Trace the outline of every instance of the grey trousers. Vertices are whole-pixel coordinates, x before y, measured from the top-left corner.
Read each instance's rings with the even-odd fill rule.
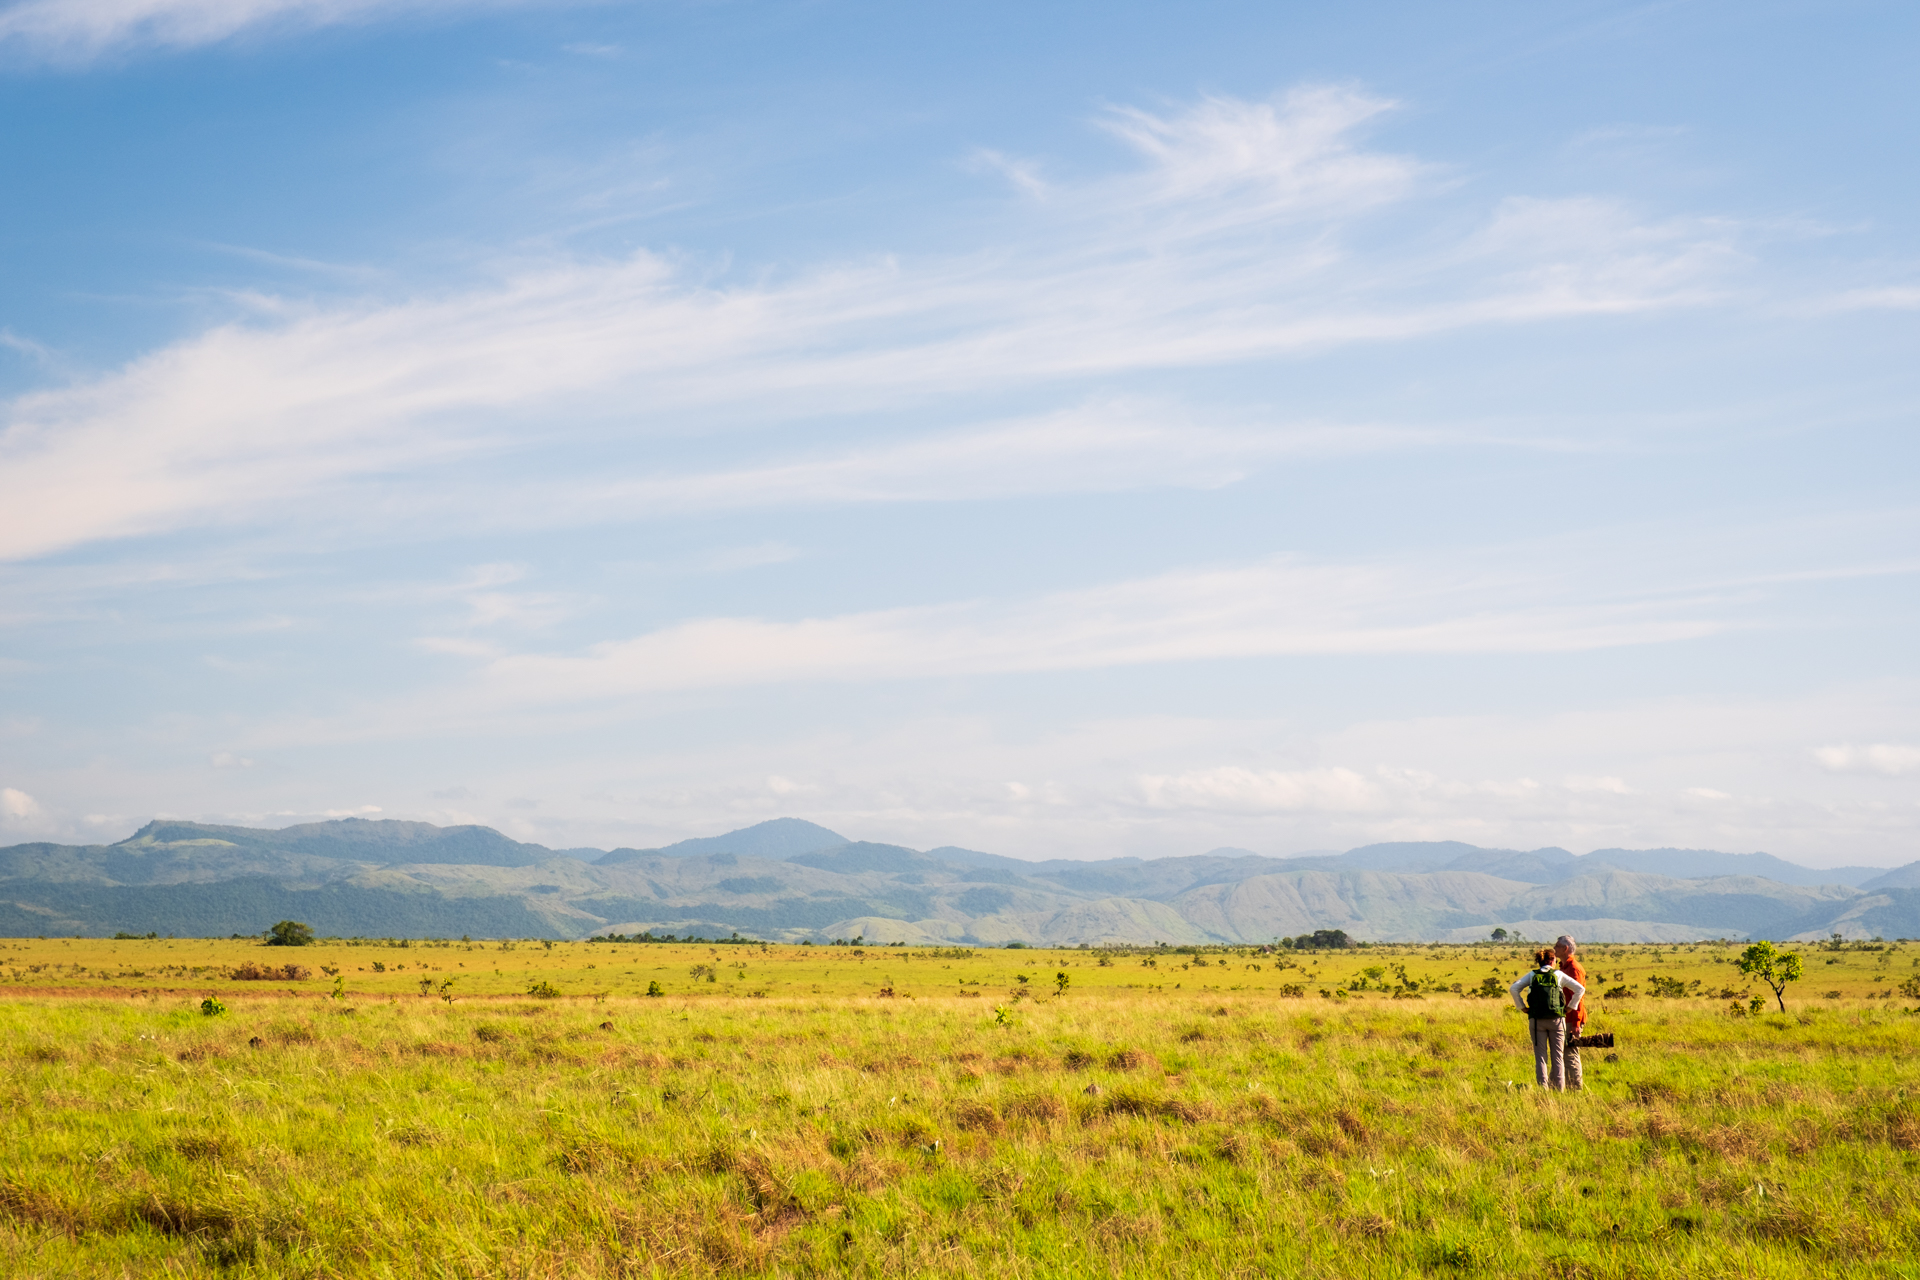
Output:
[[[1566,1029],[1562,1018],[1529,1019],[1530,1032],[1535,1059],[1537,1086],[1563,1091],[1566,1085]]]
[[[1578,1033],[1574,1025],[1568,1022],[1565,1026],[1565,1046],[1563,1056],[1566,1089],[1570,1091],[1582,1090],[1584,1085],[1580,1048],[1577,1043]]]

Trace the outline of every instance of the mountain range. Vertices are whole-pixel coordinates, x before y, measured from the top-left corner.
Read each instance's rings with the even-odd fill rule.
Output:
[[[1381,843],[1339,853],[1277,858],[1229,848],[1184,858],[1029,861],[950,846],[925,850],[854,840],[802,819],[784,818],[656,849],[555,849],[515,841],[490,828],[351,818],[272,830],[159,820],[114,845],[23,844],[0,849],[0,935],[253,934],[286,917],[306,922],[324,936],[574,938],[610,933],[944,944],[1262,943],[1327,927],[1378,941],[1473,941],[1500,927],[1528,938],[1673,942],[1704,938],[1920,937],[1920,860],[1899,868],[1812,869],[1767,855],[1679,849],[1505,850],[1453,842]]]

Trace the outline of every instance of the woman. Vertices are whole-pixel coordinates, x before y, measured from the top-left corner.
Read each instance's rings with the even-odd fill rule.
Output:
[[[1587,1012],[1582,1003],[1568,1010],[1565,1017],[1565,1085],[1567,1089],[1577,1091],[1583,1089],[1583,1072],[1578,1039],[1586,1023]],[[1574,940],[1568,935],[1561,935],[1553,946],[1559,969],[1584,986],[1587,974],[1577,960],[1577,948]]]
[[[1565,1088],[1566,1013],[1579,1007],[1585,986],[1571,975],[1554,969],[1555,951],[1542,948],[1535,956],[1536,968],[1523,975],[1510,988],[1510,993],[1520,1011],[1527,1015],[1535,1057],[1537,1085],[1559,1091]]]

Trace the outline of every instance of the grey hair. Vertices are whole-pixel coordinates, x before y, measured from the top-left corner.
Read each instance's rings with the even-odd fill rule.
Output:
[[[1554,946],[1556,950],[1563,950],[1569,953],[1576,951],[1577,947],[1573,939],[1568,935],[1562,934],[1556,940]]]

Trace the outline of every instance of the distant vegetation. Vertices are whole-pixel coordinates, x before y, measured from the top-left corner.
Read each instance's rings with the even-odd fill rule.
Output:
[[[1285,948],[1304,950],[1342,949],[1351,947],[1355,944],[1343,930],[1331,929],[1319,929],[1307,935],[1280,939],[1279,945]]]

